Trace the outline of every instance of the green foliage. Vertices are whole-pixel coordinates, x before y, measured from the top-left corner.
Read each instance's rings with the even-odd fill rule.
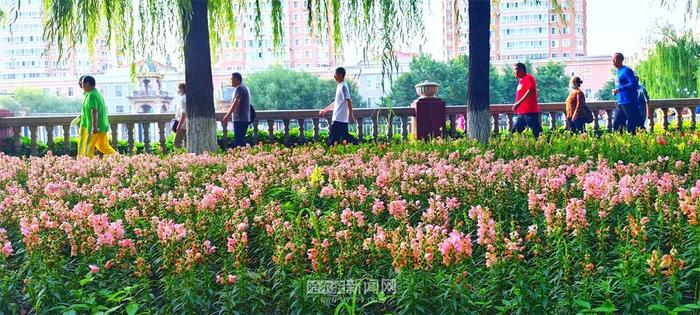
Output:
[[[324,108],[334,100],[337,83],[333,80],[323,80],[312,74],[277,67],[270,70],[254,73],[244,79],[251,92],[253,105],[259,110],[281,110],[314,109]],[[361,100],[356,82],[348,80],[354,108],[367,107]]]
[[[614,79],[612,79],[607,82],[604,85],[595,95],[596,99],[604,101],[609,100],[614,100],[616,99],[614,95],[613,96],[612,91],[615,87]]]
[[[51,95],[46,93],[41,89],[33,88],[18,88],[14,91],[14,95],[0,96],[0,108],[4,108],[9,110],[16,114],[25,109],[30,113],[80,113],[81,101],[76,98],[71,98]]]
[[[428,55],[424,55],[412,60],[410,64],[410,72],[400,75],[397,80],[393,85],[390,96],[392,103],[396,106],[409,106],[417,97],[415,85],[427,80],[440,84],[439,91],[437,96],[443,98],[448,105],[454,105],[465,104],[467,96],[468,57],[462,55],[456,59],[446,62],[437,61]]]
[[[429,56],[422,56],[413,59],[410,65],[410,71],[401,75],[394,84],[389,97],[396,106],[407,106],[416,99],[415,85],[426,80],[440,84],[440,90],[437,96],[444,99],[448,105],[455,105],[466,104],[467,98],[468,56],[462,56],[447,62],[436,61]],[[531,64],[526,61],[526,67],[536,78],[538,85],[538,99],[540,103],[557,102],[564,102],[568,94],[568,82],[570,78],[565,73],[563,64],[550,62],[533,70]],[[518,81],[512,74],[512,69],[506,68],[498,70],[491,65],[489,73],[490,104],[509,104],[514,102],[516,88]]]
[[[655,46],[646,60],[642,61],[637,69],[641,81],[645,83],[648,93],[652,99],[665,98],[685,98],[697,96],[700,89],[700,42],[690,31],[680,34],[668,26],[663,31],[663,38]]]

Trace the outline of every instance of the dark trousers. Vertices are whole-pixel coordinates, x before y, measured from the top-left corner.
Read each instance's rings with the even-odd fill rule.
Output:
[[[327,141],[328,147],[337,144],[341,144],[345,141],[348,143],[357,144],[358,142],[356,138],[349,134],[348,127],[348,123],[333,121],[330,127],[329,135]]]
[[[580,119],[575,120],[569,119],[567,119],[568,125],[568,130],[573,132],[574,133],[578,133],[585,132],[585,123]]]
[[[514,124],[511,133],[522,133],[527,126],[532,130],[533,134],[536,138],[541,134],[542,130],[541,122],[540,117],[540,113],[529,113],[527,114],[520,114],[516,116]]]
[[[242,147],[246,145],[246,135],[249,124],[248,122],[243,122],[235,121],[233,122],[234,132],[234,147]]]
[[[643,126],[643,121],[636,103],[630,103],[628,104],[618,104],[614,112],[613,129],[617,131],[622,131],[626,128],[627,131],[635,135],[637,129]]]

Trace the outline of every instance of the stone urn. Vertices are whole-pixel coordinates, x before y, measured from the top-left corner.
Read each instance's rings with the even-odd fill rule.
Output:
[[[437,94],[439,90],[439,84],[433,82],[425,81],[424,82],[416,85],[415,86],[416,91],[420,98],[429,97],[435,97]]]

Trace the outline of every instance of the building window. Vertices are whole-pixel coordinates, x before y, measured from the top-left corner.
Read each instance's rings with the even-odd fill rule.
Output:
[[[568,53],[563,53],[562,57],[565,58],[571,57],[570,56],[570,54]]]
[[[558,46],[558,41],[556,40],[552,40],[551,43],[551,48],[557,48]]]
[[[121,85],[116,85],[114,86],[115,92],[115,97],[121,97],[123,96],[123,92],[122,87]]]
[[[562,42],[562,47],[570,47],[570,39],[563,39]]]
[[[562,31],[563,34],[568,34],[570,33],[569,28],[570,27],[564,27]]]
[[[116,108],[116,112],[119,113],[125,112],[124,111],[124,106],[122,105],[117,105]]]
[[[552,35],[556,35],[557,31],[556,33],[556,28],[551,28],[551,33]]]
[[[70,87],[68,89],[68,96],[73,96],[73,89],[74,88]]]

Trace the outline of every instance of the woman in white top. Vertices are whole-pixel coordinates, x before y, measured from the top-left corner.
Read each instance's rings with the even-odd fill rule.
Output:
[[[181,97],[180,103],[175,113],[175,119],[178,120],[177,128],[176,129],[174,143],[175,147],[179,148],[183,147],[186,137],[186,87],[185,83],[178,83],[178,93]]]

